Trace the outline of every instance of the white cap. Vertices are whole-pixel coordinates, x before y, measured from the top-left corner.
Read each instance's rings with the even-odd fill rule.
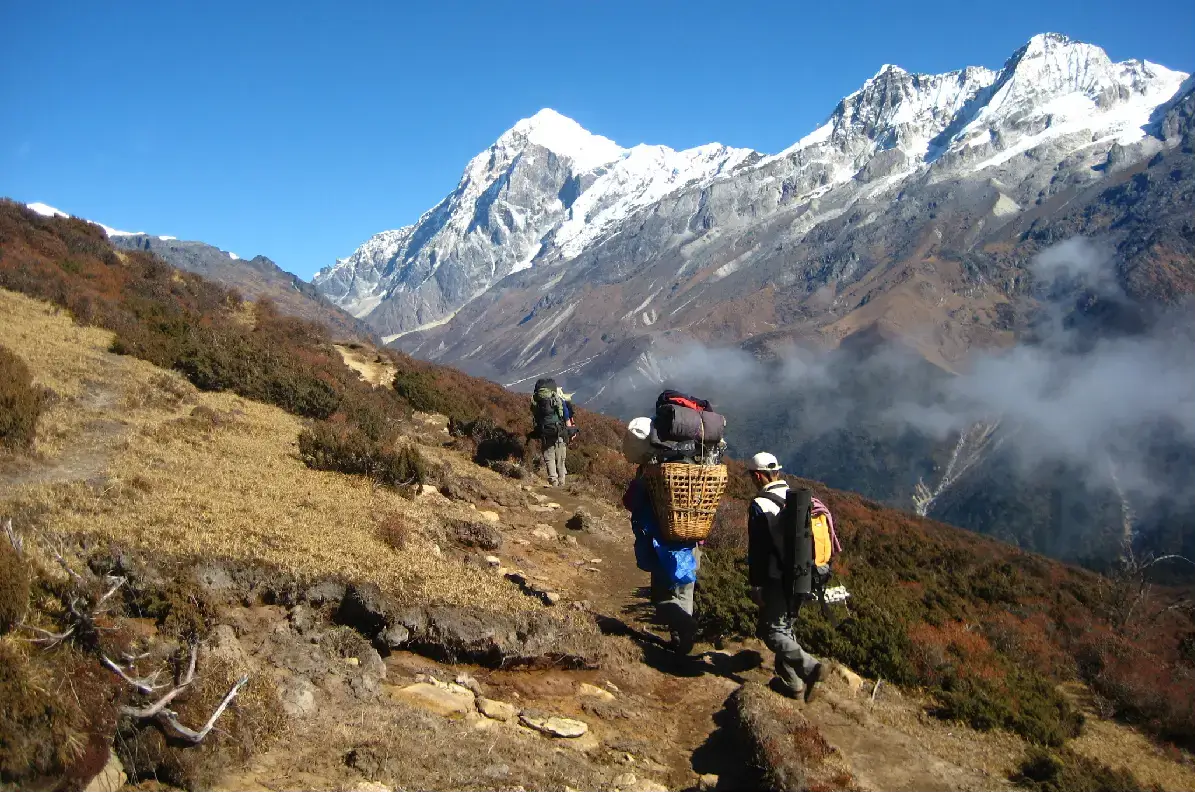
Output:
[[[753,456],[750,462],[750,467],[751,471],[764,472],[773,472],[782,470],[782,466],[773,454],[761,452]]]

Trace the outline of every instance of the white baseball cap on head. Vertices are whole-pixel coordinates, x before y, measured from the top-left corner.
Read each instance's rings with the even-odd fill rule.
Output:
[[[782,470],[782,466],[773,454],[761,452],[753,456],[750,462],[750,470],[758,472],[773,472]]]

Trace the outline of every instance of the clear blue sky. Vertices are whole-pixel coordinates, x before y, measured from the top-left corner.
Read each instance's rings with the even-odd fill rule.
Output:
[[[1004,3],[926,2],[756,2],[752,0],[558,0],[554,2],[148,2],[10,2],[0,3],[0,108],[0,194],[25,202],[40,201],[117,228],[203,240],[246,257],[263,254],[305,278],[381,230],[407,224],[453,189],[466,162],[519,119],[549,106],[626,146],[642,142],[683,148],[713,141],[775,153],[819,125],[841,97],[853,91],[884,62],[927,73],[977,64],[996,68],[1033,34],[1052,30],[1100,45],[1115,59],[1145,58],[1178,70],[1195,71],[1195,9],[1191,0],[1138,4],[1105,0],[1010,0]]]

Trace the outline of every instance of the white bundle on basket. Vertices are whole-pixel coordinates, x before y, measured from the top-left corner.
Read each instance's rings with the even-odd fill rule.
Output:
[[[629,462],[636,465],[643,465],[649,462],[654,453],[653,448],[649,441],[649,437],[652,426],[652,420],[647,417],[639,417],[630,421],[622,442],[622,453]]]

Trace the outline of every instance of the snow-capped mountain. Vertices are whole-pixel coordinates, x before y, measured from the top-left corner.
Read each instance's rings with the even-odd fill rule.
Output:
[[[678,244],[671,237],[744,233],[782,215],[790,216],[790,232],[797,237],[850,206],[904,191],[904,186],[970,178],[995,178],[1004,189],[995,200],[1001,212],[1019,208],[1014,193],[1032,202],[1052,176],[1047,169],[1063,158],[1131,160],[1158,141],[1144,130],[1156,110],[1172,99],[1188,76],[1145,61],[1111,62],[1102,49],[1054,33],[1034,36],[997,71],[975,66],[942,75],[913,74],[889,64],[840,103],[822,126],[774,157],[714,144],[678,152],[662,147],[623,148],[548,109],[518,123],[469,164],[456,190],[414,225],[376,235],[348,257],[323,270],[313,281],[328,297],[388,338],[436,328],[442,357],[454,358],[454,316],[467,304],[502,281],[531,268],[536,275],[554,276],[562,265],[586,262],[612,240],[638,239],[636,262],[648,263]],[[720,279],[746,267],[756,256],[743,252],[718,267]],[[664,234],[657,239],[646,230],[647,219]],[[622,276],[637,272],[636,264],[622,263]],[[675,257],[694,262],[695,253],[675,252]],[[617,316],[633,311],[643,297]]]
[[[313,281],[329,298],[382,332],[386,338],[443,324],[464,305],[500,280],[542,262],[573,258],[611,231],[634,210],[650,205],[680,187],[706,182],[750,159],[755,153],[714,144],[680,152],[664,147],[639,146],[628,149],[587,131],[573,121],[547,108],[515,125],[469,163],[455,191],[413,225],[375,235],[350,256],[321,271]]]

